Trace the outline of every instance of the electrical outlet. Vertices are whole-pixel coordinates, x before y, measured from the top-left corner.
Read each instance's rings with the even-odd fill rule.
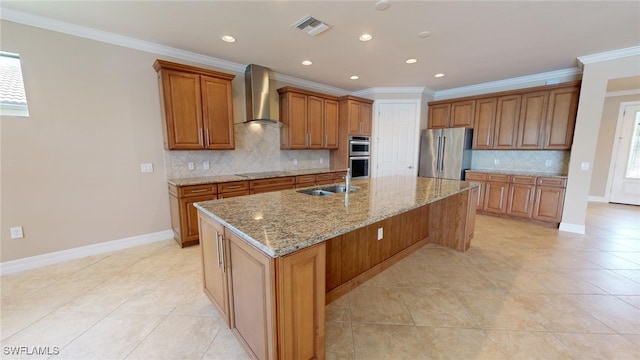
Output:
[[[24,229],[20,226],[18,227],[11,227],[10,229],[10,233],[11,239],[19,239],[24,237],[23,230]]]
[[[552,164],[552,160],[545,160],[545,165],[546,167],[550,167]]]
[[[144,173],[149,173],[153,172],[153,167],[152,163],[143,163],[139,166],[141,167],[141,172]]]
[[[320,161],[321,165],[323,163],[323,159],[321,156]]]
[[[377,240],[382,240],[383,238],[383,228],[378,228],[377,235]]]
[[[208,170],[210,168],[210,164],[209,161],[204,161],[203,164],[203,169]]]
[[[194,170],[195,168],[194,164],[193,162],[189,162],[188,165],[188,169],[190,170]]]
[[[494,165],[499,165],[500,163],[500,159],[498,158],[494,158]]]
[[[293,162],[294,165],[298,165],[298,160],[296,159],[294,159]]]

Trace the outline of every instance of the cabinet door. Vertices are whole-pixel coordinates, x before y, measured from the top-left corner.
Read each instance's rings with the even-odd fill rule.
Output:
[[[233,121],[233,109],[231,85],[231,81],[207,76],[201,76],[202,107],[204,127],[204,142],[207,149],[214,150],[235,149]]]
[[[360,117],[361,129],[360,134],[363,135],[371,136],[372,132],[371,127],[372,129],[372,105],[367,103],[360,103]]]
[[[484,205],[485,184],[486,176],[485,174],[481,173],[466,172],[465,181],[468,181],[480,183],[480,188],[477,192],[476,209],[482,210]]]
[[[537,186],[536,191],[533,212],[533,219],[555,223],[559,223],[561,221],[564,202],[565,192],[564,188],[545,186]]]
[[[227,269],[224,265],[223,256],[228,255],[225,251],[222,238],[224,235],[224,227],[220,224],[206,216],[199,216],[199,221],[201,245],[201,252],[203,268],[204,291],[223,318],[229,327],[230,325],[231,313],[229,299],[229,291]]]
[[[184,246],[188,241],[197,244],[199,238],[198,223],[198,210],[192,205],[196,202],[207,201],[216,199],[216,195],[208,195],[206,196],[201,196],[185,198],[179,200],[181,209],[180,213],[183,215],[181,219],[181,242]]]
[[[508,195],[509,183],[489,182],[485,182],[485,193],[483,210],[489,212],[500,214],[505,214],[506,212]]]
[[[324,148],[329,149],[338,149],[338,139],[339,109],[339,105],[338,101],[334,100],[324,99]]]
[[[507,209],[506,214],[513,216],[527,218],[531,218],[532,214],[535,185],[517,184],[509,184],[509,192]]]
[[[277,294],[278,314],[278,359],[286,360],[309,359],[325,359],[325,252],[325,243],[320,243],[277,259],[278,290]]]
[[[487,99],[480,99],[476,102],[473,136],[473,149],[493,149],[493,144],[494,128],[496,116],[497,98],[491,98]]]
[[[543,128],[546,116],[549,91],[541,91],[522,95],[521,107],[518,128],[517,149],[540,149],[542,145]]]
[[[361,130],[360,115],[360,103],[356,101],[352,100],[348,100],[347,104],[348,110],[347,108],[348,118],[348,135],[359,135]]]
[[[204,149],[202,107],[201,99],[200,76],[192,74],[169,70],[161,70],[161,84],[163,96],[165,119],[164,129],[166,133],[166,141],[165,146],[170,150],[185,150]]]
[[[442,104],[429,106],[428,117],[428,128],[444,128],[449,127],[449,119],[451,107],[450,103]]]
[[[493,149],[515,149],[516,146],[517,130],[520,108],[521,95],[511,95],[507,96],[499,97],[497,101],[497,108],[495,124],[495,130],[493,142]]]
[[[275,345],[277,337],[275,329],[276,318],[275,309],[275,271],[274,260],[268,257],[227,229],[225,235],[228,245],[228,252],[230,261],[230,279],[232,292],[230,298],[233,314],[231,318],[231,327],[236,336],[252,354],[252,358],[263,359],[276,359],[277,350]]]
[[[473,128],[474,124],[474,118],[475,112],[476,100],[470,100],[466,101],[455,102],[451,106],[451,127],[462,127]]]
[[[288,126],[289,148],[292,149],[304,149],[308,147],[307,111],[307,97],[308,96],[294,93],[288,93],[288,124],[284,124]]]
[[[307,96],[307,121],[308,141],[307,139],[308,148],[317,149],[323,148],[324,144],[324,131],[323,127],[324,121],[324,102],[322,98],[311,96]]]
[[[550,91],[548,108],[546,117],[546,121],[544,141],[544,149],[566,150],[571,149],[578,104],[579,92],[579,87],[571,87],[552,90]]]

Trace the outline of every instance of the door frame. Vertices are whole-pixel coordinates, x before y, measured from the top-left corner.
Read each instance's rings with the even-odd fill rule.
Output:
[[[626,102],[620,102],[619,108],[616,127],[616,131],[614,137],[614,142],[610,160],[607,181],[605,191],[604,202],[609,203],[610,199],[610,196],[613,184],[614,170],[619,150],[619,142],[618,140],[621,134],[624,118],[624,114],[626,106],[640,106],[640,101],[628,101]]]
[[[418,161],[420,142],[420,133],[422,129],[420,127],[420,122],[422,99],[375,99],[373,106],[373,125],[371,142],[372,148],[370,169],[371,177],[378,177],[378,166],[377,151],[379,143],[379,137],[376,135],[379,134],[379,128],[380,106],[382,104],[415,104],[416,106],[415,123],[416,127],[414,157],[414,165],[413,172],[415,176],[417,176],[418,170]]]

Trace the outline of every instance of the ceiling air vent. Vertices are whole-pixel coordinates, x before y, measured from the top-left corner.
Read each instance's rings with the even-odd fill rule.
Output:
[[[301,19],[291,26],[307,33],[312,36],[316,36],[330,28],[330,26],[325,23],[310,16],[306,16]]]

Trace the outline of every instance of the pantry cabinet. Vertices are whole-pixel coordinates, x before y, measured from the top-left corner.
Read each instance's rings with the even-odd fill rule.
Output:
[[[282,124],[280,137],[281,149],[333,149],[337,146],[338,130],[337,126],[338,116],[337,98],[327,95],[290,87],[277,89],[280,96],[280,120]]]
[[[228,74],[160,60],[156,60],[154,67],[158,74],[161,108],[163,123],[164,147],[169,150],[227,150],[235,148],[233,121],[233,110],[231,82],[236,75]]]

